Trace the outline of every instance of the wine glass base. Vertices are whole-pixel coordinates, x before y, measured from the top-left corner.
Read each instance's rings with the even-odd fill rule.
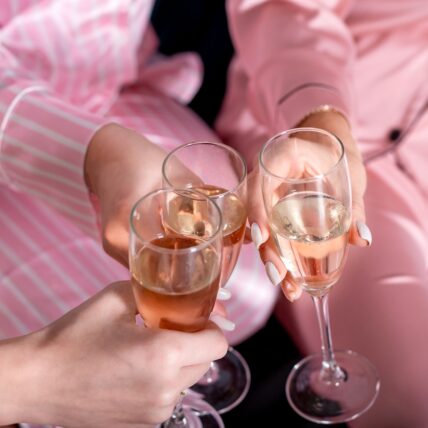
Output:
[[[227,354],[222,358],[214,362],[213,374],[210,381],[202,380],[191,387],[192,391],[197,393],[201,398],[212,406],[221,414],[230,410],[240,404],[247,394],[249,389],[251,376],[248,365],[242,356],[230,346]]]
[[[351,421],[361,415],[371,407],[378,395],[380,384],[377,372],[373,365],[364,357],[352,351],[335,351],[335,358],[344,375],[343,379],[335,382],[327,381],[321,376],[322,370],[322,358],[320,354],[308,356],[295,365],[287,379],[286,388],[286,396],[292,408],[302,417],[316,423],[323,424],[331,424]]]

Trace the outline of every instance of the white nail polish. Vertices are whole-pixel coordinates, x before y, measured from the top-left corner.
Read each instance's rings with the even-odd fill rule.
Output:
[[[232,292],[227,289],[223,288],[220,288],[217,295],[217,299],[221,301],[225,301],[230,299],[232,294],[230,293]]]
[[[261,230],[257,223],[252,223],[251,228],[251,236],[252,240],[258,250],[263,241]]]
[[[370,230],[368,226],[364,223],[360,221],[357,221],[356,224],[359,236],[368,243],[369,247],[371,245],[372,241],[372,235]]]
[[[218,314],[213,314],[210,316],[210,320],[216,324],[223,330],[228,331],[233,331],[235,328],[235,323],[229,320]]]
[[[292,302],[295,300],[296,300],[297,294],[294,286],[288,282],[287,281],[285,287],[287,291],[286,296],[289,301]]]
[[[272,284],[276,286],[280,284],[282,280],[281,276],[280,276],[279,272],[275,266],[272,262],[267,262],[265,266],[266,273],[270,280]]]

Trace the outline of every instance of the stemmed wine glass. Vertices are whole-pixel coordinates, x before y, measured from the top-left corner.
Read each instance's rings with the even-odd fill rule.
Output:
[[[260,154],[260,164],[263,198],[271,232],[282,259],[293,280],[311,295],[315,305],[321,336],[321,353],[307,357],[294,366],[287,380],[286,393],[289,403],[298,414],[307,419],[322,424],[346,422],[356,418],[371,407],[377,396],[380,384],[376,369],[366,358],[351,351],[333,351],[328,311],[328,293],[341,275],[346,258],[351,220],[351,189],[347,161],[342,143],[337,137],[323,130],[314,128],[299,128],[286,131],[275,136],[266,143]]]
[[[161,189],[146,195],[137,202],[131,211],[129,258],[133,290],[138,310],[147,328],[160,328],[191,332],[199,331],[205,327],[216,300],[220,282],[222,245],[222,218],[220,210],[212,200],[203,194],[193,190]],[[186,405],[182,399],[176,406],[170,419],[162,424],[162,428],[224,428],[221,418],[212,407],[198,400]]]
[[[246,208],[247,185],[246,181],[247,171],[245,162],[238,152],[226,145],[215,142],[192,142],[180,146],[168,154],[164,161],[162,169],[164,186],[196,189],[210,197],[220,208],[223,218],[223,247],[222,268],[220,284],[223,288],[229,279],[236,264],[245,234],[247,217]],[[229,350],[225,357],[212,363],[211,368],[201,380],[190,389],[199,394],[220,413],[224,413],[239,404],[247,394],[250,383],[250,372],[247,364],[241,355],[230,346]]]

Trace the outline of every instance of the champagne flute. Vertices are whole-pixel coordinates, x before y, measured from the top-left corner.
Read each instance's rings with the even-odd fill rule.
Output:
[[[164,161],[162,169],[164,186],[196,189],[210,197],[220,208],[223,218],[223,247],[222,268],[220,284],[223,288],[229,279],[236,264],[245,234],[247,217],[246,208],[247,185],[246,181],[247,171],[245,162],[238,152],[226,145],[215,142],[192,142],[183,145],[170,152]],[[238,405],[244,398],[248,391],[250,383],[250,373],[248,365],[240,354],[230,346],[228,352],[225,357],[212,363],[210,369],[206,374],[191,390],[199,394],[220,413],[224,413]]]
[[[191,332],[199,331],[205,327],[215,302],[219,287],[221,267],[222,241],[222,218],[220,210],[212,200],[203,194],[193,190],[161,189],[146,195],[137,202],[131,211],[129,258],[132,277],[131,281],[138,310],[147,328],[160,328]],[[213,408],[197,400],[188,405],[181,400],[176,406],[170,419],[162,424],[162,428],[224,428],[221,418]]]
[[[321,353],[307,357],[294,366],[287,380],[286,393],[289,403],[298,414],[311,421],[324,424],[352,421],[371,407],[377,396],[380,384],[376,369],[366,358],[351,351],[333,351],[328,309],[328,293],[341,275],[346,258],[351,220],[351,188],[347,161],[343,145],[337,137],[323,130],[314,128],[299,128],[286,131],[271,138],[262,149],[259,160],[262,177],[263,198],[271,232],[281,257],[294,282],[301,286],[312,298],[315,305],[321,336]]]

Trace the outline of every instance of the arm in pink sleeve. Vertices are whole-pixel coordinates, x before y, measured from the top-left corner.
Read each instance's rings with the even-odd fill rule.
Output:
[[[232,37],[239,58],[249,79],[248,103],[253,113],[270,131],[274,132],[295,126],[310,112],[325,104],[330,105],[349,117],[351,113],[352,95],[352,66],[354,55],[354,48],[351,35],[343,21],[350,2],[345,0],[318,1],[312,0],[228,0],[228,12]]]
[[[37,1],[21,0],[16,7],[4,9],[5,17],[1,13],[0,53],[0,181],[38,198],[45,203],[56,209],[86,232],[98,237],[96,220],[83,175],[86,150],[93,134],[106,120],[101,117],[115,100],[121,87],[135,78],[138,58],[136,54],[140,39],[145,30],[151,8],[151,1],[137,2],[130,0],[118,2],[91,1],[89,5],[87,0],[53,0]]]
[[[84,112],[53,95],[46,83],[9,79],[4,80],[0,92],[0,181],[18,190],[29,194],[57,210],[91,236],[98,237],[96,218],[85,182],[83,167],[87,146],[94,132],[103,124],[105,120]]]

